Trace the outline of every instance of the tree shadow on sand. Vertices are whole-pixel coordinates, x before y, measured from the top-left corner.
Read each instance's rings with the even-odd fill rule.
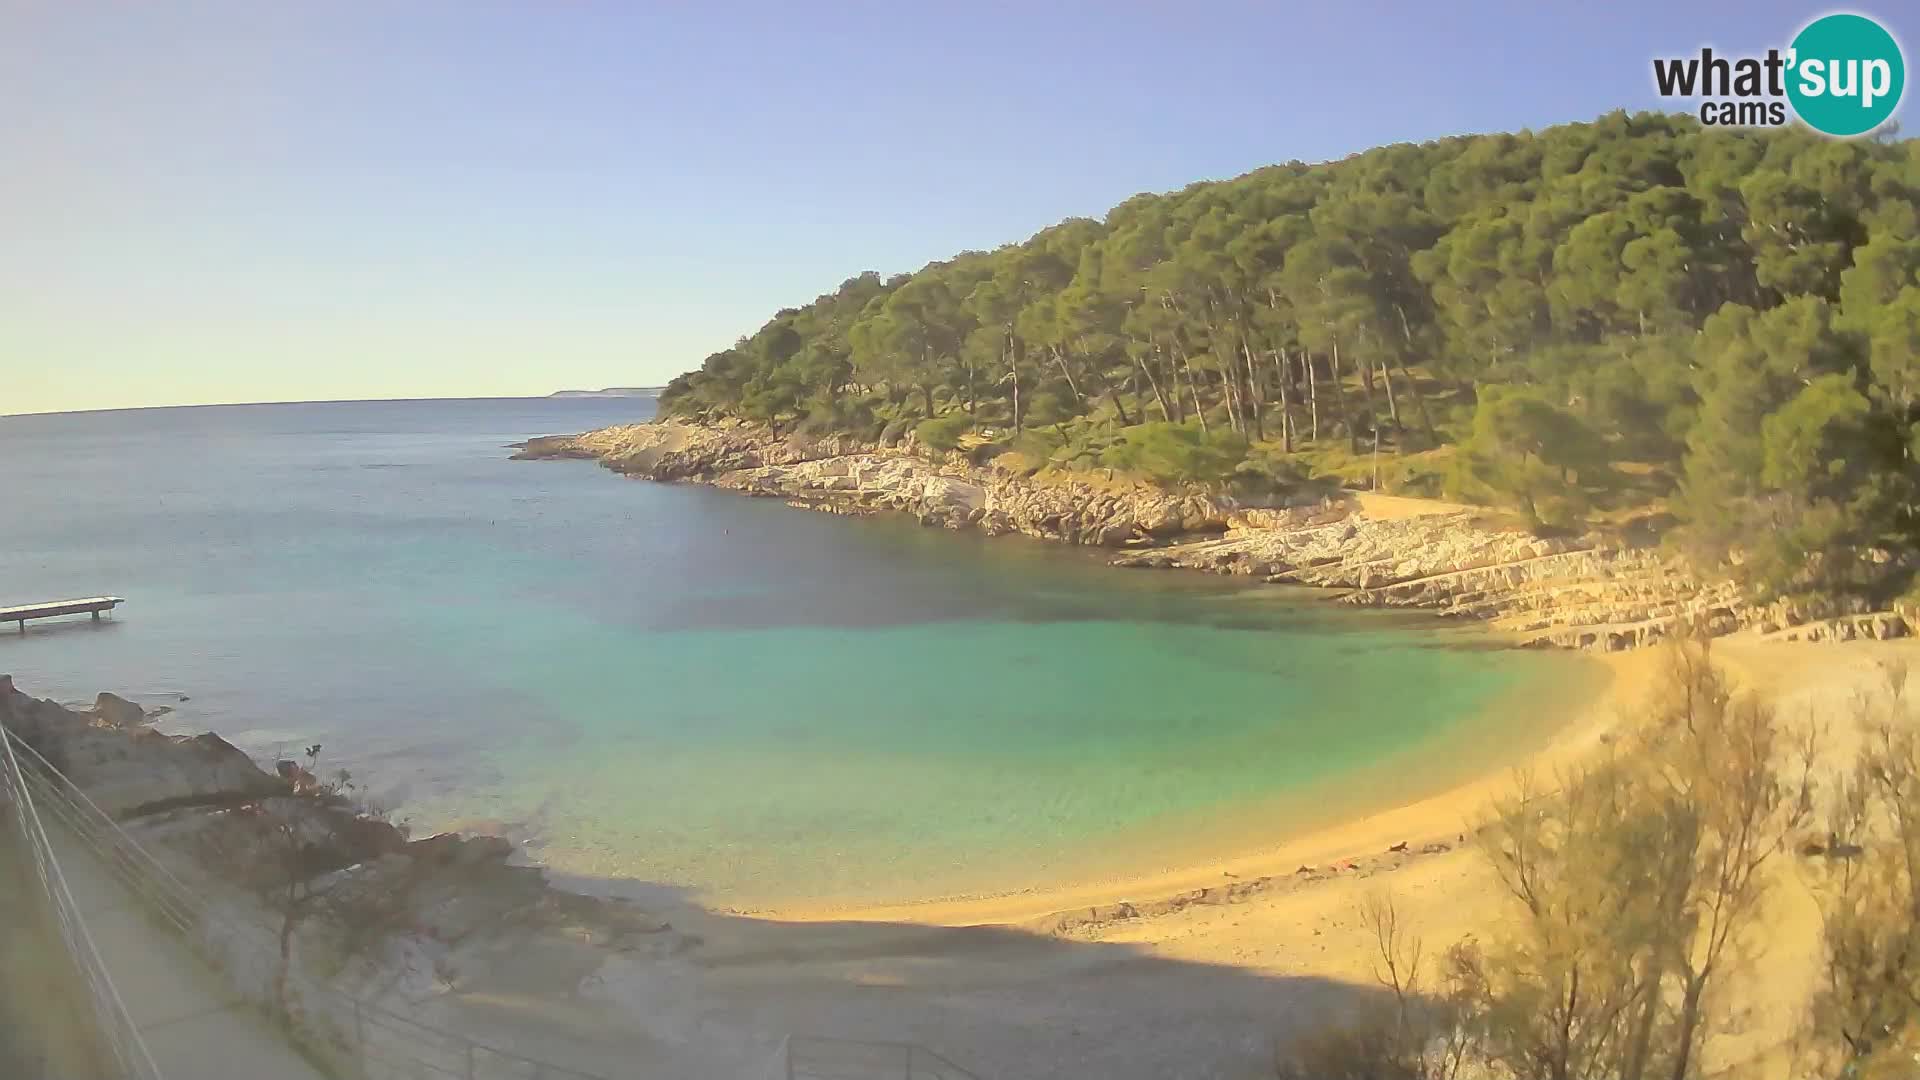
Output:
[[[987,1080],[1022,1078],[1244,1078],[1273,1076],[1276,1047],[1298,1034],[1387,1005],[1385,990],[1312,976],[1285,976],[1153,955],[1142,946],[1051,935],[1011,926],[946,927],[865,921],[796,922],[711,911],[674,886],[552,873],[556,888],[602,896],[622,896],[666,925],[638,947],[566,946],[531,939],[491,957],[470,959],[454,994],[463,1009],[483,1009],[506,1031],[521,1021],[562,1022],[573,1029],[576,1055],[598,1043],[602,1062],[621,1045],[685,1050],[682,1059],[769,1067],[786,1035],[920,1043]]]

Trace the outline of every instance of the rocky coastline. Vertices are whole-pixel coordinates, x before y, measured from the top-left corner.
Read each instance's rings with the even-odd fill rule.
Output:
[[[637,958],[677,956],[699,941],[629,901],[579,895],[551,886],[541,868],[517,863],[511,842],[496,836],[444,833],[418,839],[360,800],[339,797],[297,761],[283,760],[270,772],[217,734],[167,735],[148,726],[154,716],[126,699],[104,692],[93,710],[77,710],[18,691],[9,675],[0,675],[0,725],[33,751],[22,765],[32,771],[43,758],[193,894],[192,910],[174,914],[196,920],[192,943],[241,997],[265,1007],[309,1054],[346,1074],[359,1064],[342,1028],[338,1002],[352,999],[391,1017],[418,1015],[458,1029],[458,1017],[436,1015],[433,1002],[468,982],[486,978],[504,939],[586,943],[606,954]],[[296,919],[285,901],[302,896]]]
[[[1657,546],[1635,545],[1599,532],[1573,537],[1538,538],[1484,510],[1411,500],[1379,500],[1363,493],[1310,494],[1293,504],[1249,505],[1215,494],[1170,491],[1097,473],[1034,476],[905,443],[886,447],[843,436],[782,435],[749,422],[663,420],[532,439],[517,447],[516,460],[588,459],[620,474],[657,481],[699,483],[758,497],[780,498],[797,507],[843,514],[904,513],[927,525],[1008,534],[1109,549],[1115,567],[1195,570],[1326,589],[1336,601],[1361,606],[1408,608],[1483,622],[1519,645],[1617,651],[1653,644],[1681,632],[1748,632],[1782,641],[1904,637],[1920,632],[1920,610],[1876,611],[1836,604],[1750,604],[1732,582],[1705,580]],[[1378,510],[1382,501],[1398,504],[1390,514]]]

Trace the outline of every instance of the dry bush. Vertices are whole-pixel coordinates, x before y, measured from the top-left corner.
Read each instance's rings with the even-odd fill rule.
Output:
[[[1697,1074],[1702,1044],[1728,1019],[1713,994],[1758,949],[1757,919],[1777,877],[1766,869],[1813,810],[1813,739],[1790,740],[1765,702],[1734,694],[1702,641],[1675,646],[1647,716],[1607,758],[1569,772],[1555,797],[1528,791],[1500,808],[1486,836],[1494,866],[1522,911],[1518,932],[1497,941],[1457,972],[1486,1016],[1489,1057],[1512,1074],[1563,1080],[1592,1076],[1683,1079]]]
[[[1604,757],[1567,771],[1553,792],[1524,776],[1517,796],[1499,805],[1481,835],[1487,856],[1513,903],[1513,918],[1484,944],[1465,942],[1448,951],[1435,985],[1425,985],[1420,942],[1405,931],[1392,904],[1373,902],[1362,912],[1379,948],[1377,975],[1396,1003],[1388,1014],[1296,1044],[1286,1077],[1450,1078],[1464,1074],[1548,1080],[1680,1080],[1699,1075],[1701,1047],[1730,1018],[1715,994],[1758,948],[1758,917],[1777,876],[1768,869],[1812,812],[1814,740],[1789,738],[1766,703],[1734,694],[1702,642],[1676,646],[1645,718]]]
[[[1824,978],[1809,1011],[1807,1039],[1814,1074],[1868,1080],[1913,1076],[1920,1068],[1920,737],[1916,735],[1905,666],[1885,666],[1882,685],[1855,705],[1865,739],[1851,771],[1840,783],[1829,814],[1827,839],[1808,848],[1823,920]]]
[[[1357,1022],[1329,1026],[1296,1040],[1277,1056],[1275,1074],[1283,1080],[1455,1080],[1478,1046],[1472,1016],[1458,997],[1450,993],[1428,994],[1429,964],[1422,939],[1407,926],[1390,893],[1370,895],[1358,912],[1375,945],[1374,976],[1391,1000],[1368,1010]]]
[[[324,923],[340,962],[371,947],[407,924],[419,875],[409,865],[396,872],[373,874],[359,872],[364,865],[403,848],[406,832],[390,822],[381,808],[361,798],[346,769],[320,780],[317,769],[320,745],[305,748],[305,766],[282,761],[279,770],[284,792],[228,810],[226,827],[203,836],[202,863],[251,890],[275,919],[278,955],[274,992],[282,1011],[291,1011],[288,982],[292,972],[295,937],[308,922]]]

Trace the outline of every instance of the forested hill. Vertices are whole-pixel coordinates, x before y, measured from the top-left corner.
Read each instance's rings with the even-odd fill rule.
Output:
[[[1040,468],[1107,467],[1158,480],[1259,492],[1318,480],[1506,504],[1544,527],[1672,521],[1695,554],[1733,566],[1765,592],[1903,590],[1916,529],[1915,408],[1920,376],[1920,141],[1829,140],[1798,129],[1727,131],[1670,115],[1613,113],[1591,123],[1378,148],[1332,164],[1271,166],[1232,180],[1128,199],[1099,220],[1069,219],[1019,244],[966,253],[890,279],[864,272],[803,307],[789,309],[666,388],[662,408],[678,416],[735,415],[801,431],[847,431],[890,440],[913,426],[924,443]]]

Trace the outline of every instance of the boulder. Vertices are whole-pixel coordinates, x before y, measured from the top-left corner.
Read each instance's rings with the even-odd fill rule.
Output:
[[[512,853],[511,842],[501,837],[484,835],[465,837],[457,833],[442,833],[406,844],[405,854],[426,864],[445,866],[462,866],[493,862],[504,862]]]
[[[947,477],[933,477],[926,480],[921,495],[928,508],[948,511],[959,510],[969,514],[984,509],[987,503],[987,490],[980,485]]]
[[[118,816],[181,805],[238,802],[287,790],[284,784],[258,767],[245,753],[214,734],[173,738],[140,726],[112,727],[97,723],[94,713],[75,713],[51,701],[31,698],[13,688],[10,680],[0,685],[0,723],[53,763],[107,813]]]
[[[134,728],[143,725],[147,718],[143,708],[138,704],[110,692],[101,692],[97,696],[93,712],[96,719],[105,726],[116,728]]]

